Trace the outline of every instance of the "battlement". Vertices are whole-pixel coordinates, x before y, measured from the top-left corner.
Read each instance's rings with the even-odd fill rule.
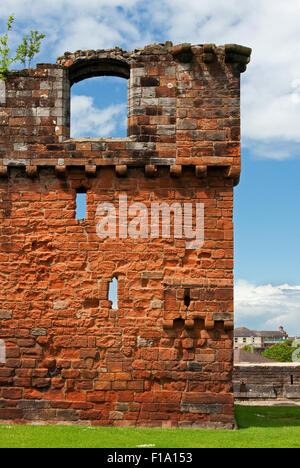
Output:
[[[128,53],[121,49],[77,51],[73,53],[67,52],[57,59],[57,64],[39,64],[36,68],[11,73],[6,82],[1,82],[0,105],[0,176],[8,176],[9,167],[24,166],[29,176],[34,177],[41,166],[53,166],[61,176],[70,166],[82,166],[86,168],[86,173],[92,175],[102,166],[113,165],[117,174],[126,175],[128,166],[144,167],[149,176],[159,175],[159,166],[168,166],[173,176],[180,176],[183,166],[194,166],[197,177],[206,177],[208,169],[218,167],[224,170],[224,177],[233,178],[237,184],[240,172],[240,76],[250,60],[251,49],[233,44],[217,47],[213,44],[196,45],[184,44],[173,46],[170,41],[165,44],[151,45]],[[119,76],[128,80],[128,137],[123,139],[70,139],[70,88],[74,83],[91,77],[104,75]]]

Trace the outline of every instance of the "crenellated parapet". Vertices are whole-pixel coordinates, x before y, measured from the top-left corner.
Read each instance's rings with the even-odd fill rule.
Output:
[[[106,50],[94,50],[67,52],[57,59],[57,65],[39,64],[37,68],[11,73],[6,82],[1,82],[0,99],[0,144],[2,160],[0,175],[7,176],[9,166],[24,165],[28,174],[34,175],[41,165],[67,167],[75,165],[100,168],[109,164],[113,166],[155,166],[153,171],[146,170],[146,174],[153,173],[159,175],[159,166],[169,166],[172,175],[180,176],[183,166],[194,166],[197,177],[205,177],[212,166],[224,169],[224,177],[233,179],[236,184],[240,173],[240,75],[250,61],[251,49],[233,43],[218,47],[213,44],[193,45],[186,43],[173,46],[171,42],[147,46],[130,52],[117,48]],[[73,84],[84,79],[103,75],[119,76],[128,80],[128,137],[123,139],[70,139],[70,89]]]

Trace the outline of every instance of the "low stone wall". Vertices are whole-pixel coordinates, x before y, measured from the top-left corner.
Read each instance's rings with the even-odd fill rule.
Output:
[[[240,363],[234,366],[233,377],[233,384],[235,400],[265,400],[276,399],[280,400],[285,399],[300,399],[300,363],[275,363],[262,363],[258,364]]]

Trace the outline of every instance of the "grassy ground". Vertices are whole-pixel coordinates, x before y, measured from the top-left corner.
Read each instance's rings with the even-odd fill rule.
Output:
[[[239,431],[166,429],[140,429],[89,427],[75,426],[0,426],[0,448],[134,448],[138,445],[145,444],[153,444],[157,448],[265,448],[300,448],[300,407],[250,407],[236,406],[236,419],[239,426]]]

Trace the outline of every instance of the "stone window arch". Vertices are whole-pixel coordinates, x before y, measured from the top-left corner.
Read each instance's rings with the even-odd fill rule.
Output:
[[[70,110],[71,88],[74,84],[90,78],[107,76],[125,78],[123,79],[129,80],[130,76],[130,63],[128,53],[117,48],[107,51],[77,51],[74,53],[66,52],[63,56],[58,58],[57,63],[68,68],[63,85],[63,93],[64,97],[63,101],[64,105],[65,137],[70,139],[71,108]]]
[[[69,72],[69,76],[70,86],[74,85],[73,84],[92,77],[110,76],[114,76],[123,78],[128,79],[130,76],[130,66],[126,60],[113,59],[109,57],[99,58],[95,57],[95,58],[84,59],[80,59],[74,60],[72,64],[68,67]]]

